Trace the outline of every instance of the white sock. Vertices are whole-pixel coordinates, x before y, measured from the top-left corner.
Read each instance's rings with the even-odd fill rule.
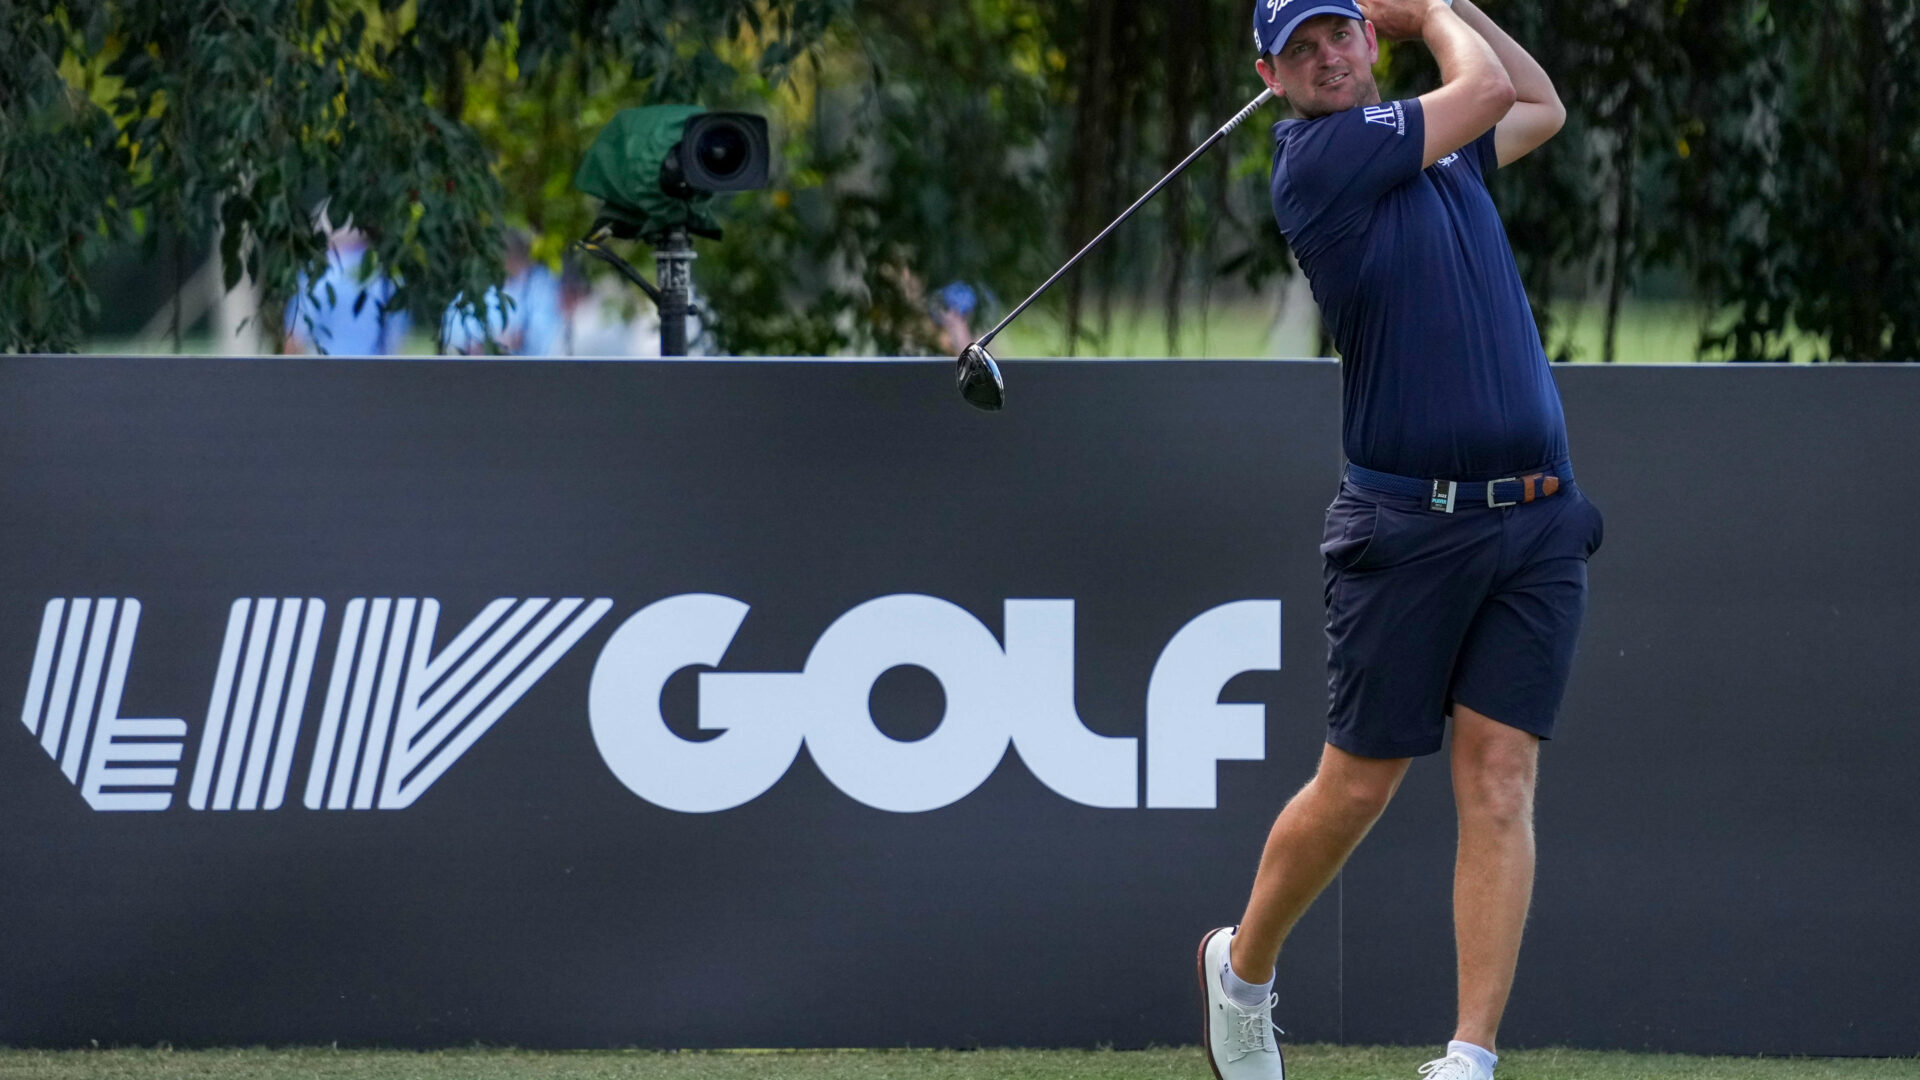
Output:
[[[1456,1054],[1466,1057],[1482,1067],[1488,1076],[1492,1075],[1498,1059],[1496,1054],[1475,1044],[1454,1040],[1448,1043],[1447,1050],[1449,1054]]]
[[[1241,978],[1234,972],[1229,959],[1222,962],[1220,979],[1222,986],[1228,997],[1236,1003],[1245,1007],[1254,1007],[1265,1003],[1271,995],[1275,980],[1271,977],[1263,984],[1251,984]]]

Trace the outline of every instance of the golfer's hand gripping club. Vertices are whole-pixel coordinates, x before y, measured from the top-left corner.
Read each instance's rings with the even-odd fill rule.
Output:
[[[990,341],[1108,235],[1217,142],[1236,128],[1274,96],[1270,88],[1263,91],[1218,129],[1107,226],[988,332],[968,346],[958,357],[956,381],[963,398],[977,407],[990,412],[1004,406],[1004,382],[994,358],[985,348]]]

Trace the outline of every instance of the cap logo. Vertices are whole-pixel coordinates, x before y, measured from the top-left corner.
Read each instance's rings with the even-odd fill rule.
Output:
[[[1281,11],[1293,0],[1264,0],[1263,6],[1266,12],[1266,22],[1270,28],[1279,20]],[[1256,50],[1263,49],[1267,46],[1262,38],[1259,13],[1256,8],[1254,37]]]

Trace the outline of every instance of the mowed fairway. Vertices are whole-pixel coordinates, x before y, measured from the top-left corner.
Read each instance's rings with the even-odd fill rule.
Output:
[[[1197,1048],[1135,1051],[924,1050],[667,1052],[642,1051],[548,1052],[479,1049],[422,1053],[317,1049],[182,1051],[160,1050],[52,1051],[0,1050],[0,1078],[27,1080],[563,1080],[1041,1080],[1203,1080],[1211,1075]],[[1698,1057],[1560,1050],[1511,1051],[1501,1057],[1501,1080],[1908,1080],[1920,1075],[1920,1059],[1813,1059]],[[1292,1080],[1415,1080],[1415,1070],[1430,1054],[1425,1049],[1304,1046],[1286,1050]]]

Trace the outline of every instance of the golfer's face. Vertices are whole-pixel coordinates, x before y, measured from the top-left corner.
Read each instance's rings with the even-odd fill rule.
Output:
[[[1378,52],[1367,24],[1334,14],[1314,17],[1299,26],[1274,58],[1270,83],[1275,83],[1300,116],[1319,116],[1378,101],[1370,67]]]

